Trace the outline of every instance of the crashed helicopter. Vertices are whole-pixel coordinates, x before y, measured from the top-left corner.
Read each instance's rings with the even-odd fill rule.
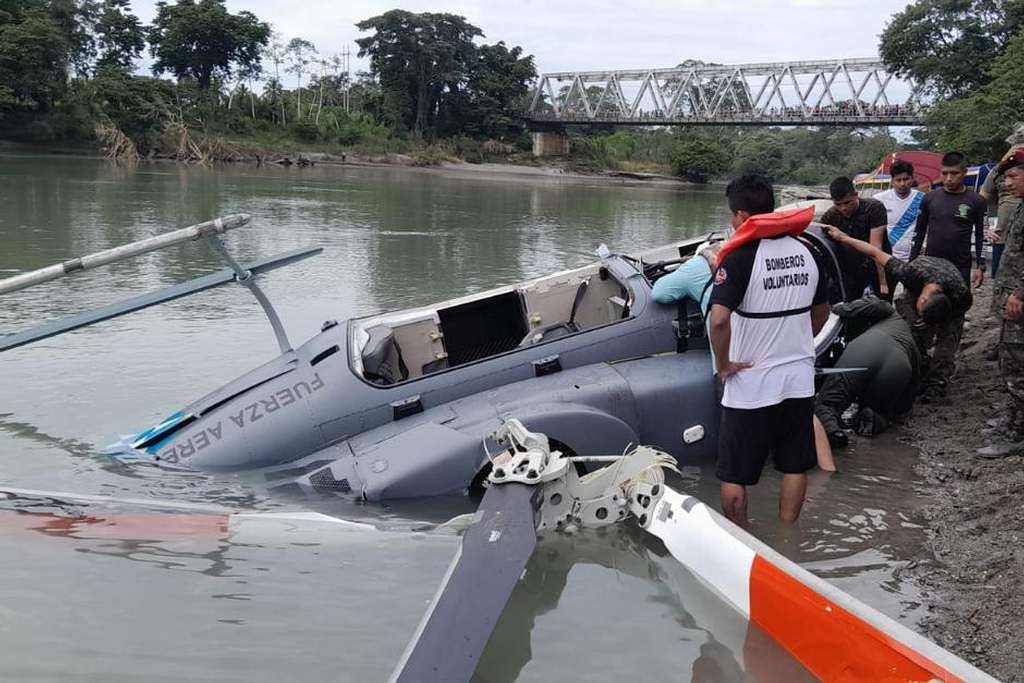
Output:
[[[0,338],[0,352],[230,282],[246,285],[259,301],[277,337],[281,355],[125,440],[117,449],[119,455],[142,458],[167,466],[212,471],[244,471],[273,490],[316,494],[339,493],[375,500],[442,495],[480,488],[490,469],[484,438],[513,415],[530,429],[543,432],[564,452],[583,457],[642,443],[662,449],[686,465],[714,457],[717,428],[717,410],[704,323],[695,303],[665,306],[652,301],[652,283],[690,257],[706,236],[631,255],[602,252],[600,259],[585,266],[427,306],[337,322],[329,319],[312,339],[294,349],[271,303],[256,284],[256,276],[321,252],[314,247],[243,265],[235,261],[219,236],[250,221],[238,214],[0,281],[0,294],[188,239],[205,239],[228,266],[222,271],[100,309]],[[826,263],[834,301],[843,295],[832,245],[813,224],[801,237]],[[815,340],[819,356],[828,356],[840,335],[840,322],[833,316]]]
[[[249,221],[245,215],[228,217],[0,281],[0,294],[186,240],[205,239],[228,265],[224,271],[0,339],[0,352],[230,282],[246,285],[261,304],[278,339],[282,355],[129,439],[123,453],[177,467],[254,471],[273,488],[354,494],[373,499],[435,495],[488,485],[445,579],[392,675],[393,682],[469,681],[538,541],[568,527],[599,527],[632,520],[665,548],[647,561],[684,588],[692,575],[749,623],[720,655],[753,676],[778,664],[764,659],[755,637],[770,637],[809,675],[822,679],[993,680],[975,668],[778,555],[692,497],[678,493],[664,483],[663,470],[713,456],[718,414],[703,319],[687,302],[673,308],[652,302],[652,283],[691,256],[702,237],[633,256],[608,254],[588,266],[431,306],[324,325],[320,333],[294,350],[273,308],[256,283],[255,276],[319,253],[319,249],[301,250],[243,265],[234,260],[218,236]],[[230,521],[364,525],[313,513],[238,514],[217,509],[210,526],[223,533]],[[834,301],[843,297],[837,263],[828,240],[813,225],[801,238],[825,263]],[[106,497],[0,488],[0,498],[118,502]],[[818,357],[827,364],[841,338],[840,322],[833,316],[815,340]],[[182,508],[182,504],[126,500],[119,505]],[[581,476],[578,466],[597,465],[596,470]]]

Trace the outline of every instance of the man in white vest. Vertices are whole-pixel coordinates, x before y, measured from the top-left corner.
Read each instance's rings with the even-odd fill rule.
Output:
[[[747,486],[757,483],[769,454],[782,476],[779,518],[789,523],[798,519],[806,491],[806,472],[817,464],[813,429],[814,401],[814,336],[829,318],[828,280],[820,271],[811,250],[798,239],[785,235],[773,238],[753,239],[731,249],[724,249],[715,274],[715,284],[710,301],[710,335],[716,359],[716,371],[724,387],[716,474],[721,482],[721,501],[724,514],[739,526],[747,526]],[[733,227],[739,229],[750,217],[774,212],[774,189],[764,177],[749,175],[733,180],[726,189]]]

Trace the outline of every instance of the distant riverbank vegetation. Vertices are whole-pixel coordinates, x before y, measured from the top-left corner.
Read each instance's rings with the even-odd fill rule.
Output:
[[[370,70],[349,81],[342,55],[321,53],[308,39],[283,37],[250,12],[229,13],[222,0],[183,0],[158,3],[156,19],[148,27],[131,13],[128,0],[0,0],[0,138],[47,145],[100,146],[116,158],[165,157],[187,160],[229,160],[253,155],[312,150],[380,156],[409,153],[425,164],[456,157],[511,153],[530,142],[518,118],[536,71],[532,57],[501,42],[483,44],[481,30],[456,15],[392,11],[360,22],[359,56],[369,57]],[[140,75],[136,68],[146,53],[153,76]]]
[[[428,165],[449,161],[532,163],[530,138],[519,117],[532,95],[537,73],[532,55],[499,41],[488,43],[481,29],[453,14],[392,11],[359,22],[358,56],[368,59],[369,71],[350,76],[343,55],[324,51],[301,37],[281,36],[251,12],[230,13],[222,0],[159,2],[153,23],[145,26],[130,10],[129,0],[0,0],[0,138],[55,148],[100,149],[114,159],[166,158],[200,162],[259,159],[318,152],[368,159]],[[837,174],[870,170],[886,152],[909,146],[962,149],[978,161],[997,157],[1005,147],[1004,139],[1024,110],[1024,0],[915,0],[891,19],[881,37],[880,54],[894,72],[918,83],[933,103],[927,126],[915,131],[913,141],[895,139],[888,130],[832,128],[594,128],[571,131],[569,158],[558,162],[575,171],[671,174],[699,182],[742,172],[762,172],[786,183],[821,184]],[[143,61],[151,75],[140,72]]]

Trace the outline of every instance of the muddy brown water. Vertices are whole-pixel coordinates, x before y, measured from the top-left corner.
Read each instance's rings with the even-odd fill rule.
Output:
[[[226,534],[110,525],[104,509],[45,501],[0,501],[0,669],[13,680],[295,680],[381,680],[391,671],[444,572],[458,542],[454,536],[409,530],[406,520],[441,520],[468,507],[458,498],[388,506],[331,505],[327,511],[394,525],[384,533],[286,525],[244,526]],[[721,189],[685,190],[383,168],[209,169],[155,164],[122,169],[89,159],[0,156],[0,277],[239,210],[254,214],[254,224],[227,239],[235,253],[246,259],[313,245],[325,247],[325,255],[262,279],[295,342],[311,336],[323,321],[436,301],[588,262],[601,241],[618,250],[650,247],[726,225]],[[295,501],[270,499],[235,479],[119,462],[101,454],[104,445],[154,423],[195,398],[274,356],[277,345],[256,304],[242,289],[227,287],[0,355],[0,484],[26,488],[210,503],[261,510],[294,509]],[[742,679],[744,621],[636,532],[626,529],[542,541],[477,672],[479,681],[609,680],[640,675],[715,681]],[[901,575],[902,566],[922,551],[913,452],[890,437],[857,442],[839,458],[840,474],[814,473],[803,518],[792,528],[774,521],[779,478],[771,471],[751,493],[752,531],[782,553],[891,616],[913,626],[923,613],[921,592]],[[221,266],[201,245],[189,244],[2,299],[0,331],[4,332],[197,276]],[[715,505],[718,486],[709,470],[685,467],[678,487]],[[785,653],[762,647],[768,669],[792,666]]]

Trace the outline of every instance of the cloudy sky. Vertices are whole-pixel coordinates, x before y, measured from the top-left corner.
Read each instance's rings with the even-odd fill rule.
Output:
[[[908,3],[893,0],[595,0],[572,2],[568,0],[463,0],[458,2],[406,0],[399,4],[361,0],[227,0],[231,11],[247,9],[274,26],[286,39],[298,36],[312,41],[323,54],[336,53],[348,44],[355,54],[354,40],[360,36],[354,23],[397,7],[416,12],[429,11],[459,13],[484,31],[487,42],[505,41],[508,45],[520,45],[535,57],[538,71],[583,70],[668,67],[688,58],[728,64],[751,62],[877,56],[878,37],[890,16]],[[132,0],[136,13],[147,23],[154,15],[155,0]],[[353,59],[353,70],[365,67]]]

